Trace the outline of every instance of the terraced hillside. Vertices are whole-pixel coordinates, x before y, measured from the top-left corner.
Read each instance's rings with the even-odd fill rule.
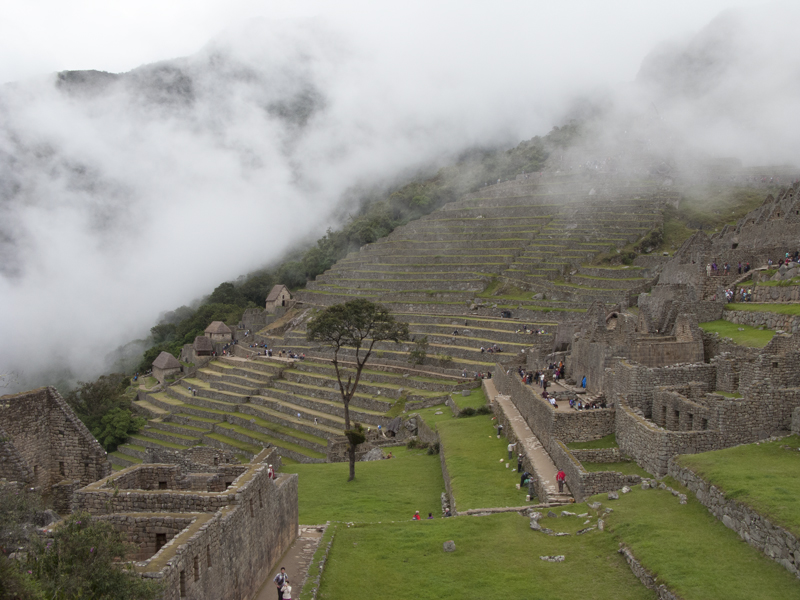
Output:
[[[640,269],[614,270],[587,266],[597,254],[624,247],[661,224],[663,207],[668,198],[651,184],[630,182],[606,183],[599,193],[592,185],[569,178],[551,178],[543,181],[521,180],[487,187],[484,191],[444,206],[441,210],[395,230],[392,234],[345,257],[297,295],[306,304],[324,306],[361,296],[382,303],[397,312],[461,314],[495,277],[532,292],[530,301],[516,301],[515,306],[529,313],[587,307],[594,299],[614,303],[639,293],[651,283],[641,276]]]
[[[603,268],[589,264],[598,253],[625,246],[659,225],[666,197],[648,182],[605,182],[602,186],[569,178],[552,177],[542,180],[522,180],[493,185],[396,230],[389,236],[347,256],[297,295],[301,303],[288,325],[268,327],[254,336],[257,343],[305,354],[304,362],[263,357],[239,347],[240,358],[220,358],[175,385],[138,403],[151,417],[147,428],[111,457],[120,468],[143,458],[146,447],[180,448],[202,443],[233,451],[246,460],[265,445],[276,445],[285,458],[302,462],[325,461],[328,441],[343,430],[343,411],[328,349],[307,343],[304,322],[323,306],[363,297],[386,304],[400,320],[408,322],[412,340],[401,344],[378,343],[351,407],[352,418],[369,426],[386,426],[393,417],[415,407],[444,402],[449,394],[477,384],[476,375],[490,372],[496,363],[536,353],[550,352],[557,323],[576,319],[596,299],[612,304],[627,299],[651,284],[637,268]],[[422,365],[410,366],[407,355],[422,338],[427,340],[427,357]],[[345,349],[339,358],[352,361],[352,354]],[[511,311],[514,318],[502,318],[502,311]]]
[[[253,356],[252,358],[220,357],[197,371],[196,376],[182,379],[162,392],[150,394],[135,403],[137,409],[150,417],[147,426],[110,456],[116,469],[143,461],[147,448],[182,449],[198,445],[206,445],[233,451],[246,463],[265,446],[276,446],[283,458],[304,463],[326,461],[328,442],[344,430],[344,413],[331,364],[327,358],[309,357],[303,361]],[[351,419],[372,427],[387,426],[406,404],[442,403],[450,393],[478,385],[460,377],[416,371],[411,375],[388,367],[382,370],[370,368],[364,371],[358,392],[351,402]]]

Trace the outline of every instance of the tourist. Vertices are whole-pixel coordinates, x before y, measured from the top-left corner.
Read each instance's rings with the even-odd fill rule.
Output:
[[[291,592],[292,588],[286,583],[281,589],[282,595],[283,593],[282,598],[284,600],[291,600]]]
[[[428,519],[432,519],[434,518],[431,512],[429,512],[429,514],[427,518]]]
[[[275,582],[278,592],[278,596],[279,600],[283,600],[283,589],[284,585],[288,584],[289,580],[288,576],[286,573],[285,567],[281,567],[280,572],[273,580]]]
[[[556,476],[556,480],[558,484],[559,492],[559,493],[563,493],[563,489],[566,475],[565,474],[563,470],[559,469],[559,470]]]
[[[268,479],[273,479],[273,481],[276,477],[272,464],[269,464],[268,469]]]
[[[523,457],[520,453],[518,456],[517,467],[517,472],[520,473],[522,469],[523,461]]]
[[[508,456],[509,462],[512,458],[512,455],[514,447],[518,444],[516,442],[514,443],[509,443],[507,447],[508,452]]]
[[[387,454],[387,459],[392,459],[393,457],[394,459],[392,451],[391,453],[390,451],[388,455]]]
[[[420,521],[421,519],[420,515],[418,510],[417,510],[412,518],[412,520]]]
[[[522,473],[520,480],[520,486],[521,488],[526,484],[530,477],[530,473],[526,471]]]

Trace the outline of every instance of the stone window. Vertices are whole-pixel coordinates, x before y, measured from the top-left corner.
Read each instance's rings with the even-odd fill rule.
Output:
[[[34,465],[33,469],[34,477],[37,477],[38,475],[39,466],[38,465]]]
[[[212,565],[212,562],[210,550],[210,545],[207,545],[206,549],[207,561],[207,568],[210,569]]]
[[[181,569],[179,576],[179,585],[180,597],[182,598],[186,597],[186,580],[185,571]]]
[[[166,539],[166,534],[164,533],[156,533],[156,553],[165,545],[166,545],[167,540]]]
[[[694,420],[694,415],[691,413],[689,413],[688,418],[688,430],[693,430]]]
[[[263,500],[261,490],[258,491],[259,501],[259,508],[263,508]]]
[[[167,481],[159,481],[158,484],[158,489],[161,490],[166,490],[167,488]]]
[[[662,412],[661,425],[665,427],[666,427],[667,417],[667,408],[666,406],[662,406]]]
[[[254,517],[254,506],[253,499],[251,498],[249,503],[250,513],[251,518]]]
[[[705,418],[703,418],[701,422],[701,429],[703,430],[707,430],[708,428],[708,420]]]
[[[675,410],[675,429],[678,430],[680,429],[680,412],[679,410]]]
[[[65,476],[65,465],[63,461],[60,461],[59,464],[59,473],[61,476]]]
[[[772,362],[772,368],[778,368],[778,362],[776,361],[777,362]]]
[[[199,558],[196,554],[193,559],[193,565],[194,581],[199,581],[200,577],[199,560]]]

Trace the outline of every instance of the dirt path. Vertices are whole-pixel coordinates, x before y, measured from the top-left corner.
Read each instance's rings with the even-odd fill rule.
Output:
[[[492,380],[484,380],[484,384],[491,400],[501,408],[514,432],[516,438],[523,448],[525,454],[546,491],[548,497],[539,499],[544,503],[553,502],[567,502],[572,494],[567,493],[568,485],[562,495],[558,491],[556,477],[558,471],[549,454],[527,424],[521,414],[508,396],[499,395]]]

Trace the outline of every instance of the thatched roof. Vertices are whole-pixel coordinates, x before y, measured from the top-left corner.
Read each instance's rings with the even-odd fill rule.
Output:
[[[153,368],[164,369],[181,368],[181,364],[175,357],[166,351],[162,351],[159,355],[153,362]]]
[[[205,333],[216,334],[231,334],[232,332],[230,328],[221,321],[214,321],[205,329]]]
[[[270,292],[266,299],[266,302],[273,302],[277,300],[280,293],[284,288],[290,297],[291,294],[286,286],[281,284],[273,286]]]
[[[213,344],[210,338],[205,336],[197,336],[194,341],[193,345],[193,349],[197,352],[211,352],[213,349]]]

